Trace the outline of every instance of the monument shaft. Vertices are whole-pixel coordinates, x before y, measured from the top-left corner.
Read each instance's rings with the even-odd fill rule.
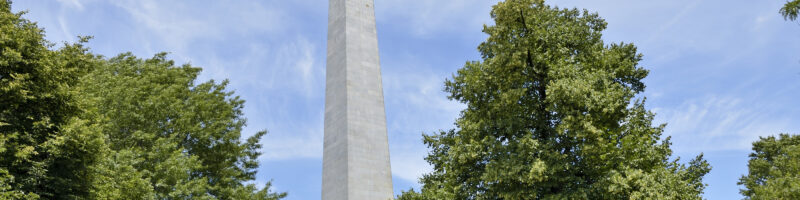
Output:
[[[322,200],[369,200],[392,199],[393,195],[382,85],[375,20],[373,0],[330,0],[329,9],[325,110]]]

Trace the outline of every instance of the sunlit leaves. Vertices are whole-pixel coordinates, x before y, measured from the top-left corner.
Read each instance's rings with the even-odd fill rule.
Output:
[[[654,114],[644,109],[644,101],[634,98],[646,88],[641,81],[649,72],[638,65],[641,57],[634,45],[625,43],[605,44],[601,38],[606,22],[596,14],[576,9],[563,9],[546,5],[543,0],[507,0],[494,5],[491,15],[496,23],[483,29],[490,36],[479,47],[483,60],[469,62],[445,83],[445,91],[449,93],[451,99],[465,103],[467,107],[456,121],[457,129],[426,135],[424,142],[432,149],[426,159],[435,169],[421,179],[423,186],[420,192],[410,191],[400,195],[401,199],[694,199],[701,198],[704,186],[701,179],[711,168],[701,155],[686,165],[670,159],[671,153],[669,139],[660,139],[665,125],[652,125]]]
[[[777,137],[773,136],[763,137],[760,140],[753,143],[753,153],[750,154],[750,159],[748,164],[749,170],[748,174],[740,178],[739,184],[747,187],[740,192],[749,199],[800,199],[800,135],[794,135],[782,134]]]
[[[266,132],[262,131],[242,140],[242,132],[245,122],[242,111],[245,102],[227,88],[227,81],[194,83],[201,69],[189,65],[177,66],[162,53],[150,59],[139,59],[128,53],[109,59],[91,54],[83,44],[91,37],[79,37],[79,44],[65,44],[59,48],[43,39],[43,31],[34,23],[22,18],[22,13],[11,13],[10,1],[0,0],[0,103],[0,199],[280,199],[287,194],[271,192],[269,183],[261,189],[250,182],[254,180],[261,146],[258,142]]]
[[[796,20],[798,16],[798,12],[800,12],[800,0],[790,0],[792,1],[787,1],[787,2],[779,11],[786,20],[788,20],[792,21]]]

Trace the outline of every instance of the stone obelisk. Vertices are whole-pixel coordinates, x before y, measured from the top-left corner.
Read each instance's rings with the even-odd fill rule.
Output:
[[[329,0],[329,10],[325,107],[322,200],[375,200],[392,199],[393,196],[385,113],[375,20],[374,0]]]

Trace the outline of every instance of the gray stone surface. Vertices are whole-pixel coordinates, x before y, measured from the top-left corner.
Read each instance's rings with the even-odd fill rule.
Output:
[[[330,0],[329,14],[325,110],[322,200],[371,200],[392,199],[393,195],[388,143],[376,30],[373,0]]]

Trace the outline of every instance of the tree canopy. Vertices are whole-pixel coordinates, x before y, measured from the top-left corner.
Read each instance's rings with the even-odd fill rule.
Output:
[[[800,199],[800,135],[795,135],[781,134],[777,137],[773,136],[763,137],[759,140],[753,143],[753,153],[750,154],[750,159],[748,163],[749,173],[740,178],[739,185],[743,185],[746,187],[740,191],[747,199]]]
[[[787,20],[793,21],[797,19],[798,15],[798,12],[800,12],[800,0],[790,0],[792,1],[787,1],[787,3],[781,8],[779,12],[783,15],[783,17]]]
[[[108,195],[124,194],[128,190],[132,195],[151,194],[157,199],[275,199],[286,195],[269,193],[269,187],[259,191],[254,185],[243,184],[255,179],[260,146],[258,142],[266,132],[258,132],[244,141],[240,141],[242,129],[246,122],[242,115],[244,101],[226,89],[227,80],[220,83],[213,81],[195,84],[200,69],[189,65],[177,66],[162,53],[144,61],[128,53],[101,62],[92,72],[85,76],[77,89],[84,96],[89,118],[95,119],[106,138],[110,152],[97,172],[102,180],[95,185],[99,188],[93,195],[102,200]],[[119,177],[120,171],[130,173]],[[132,188],[119,188],[121,184]]]
[[[464,103],[467,107],[454,124],[458,128],[424,136],[424,142],[431,149],[426,159],[433,167],[433,172],[423,175],[421,191],[408,191],[399,196],[400,199],[700,199],[706,185],[702,183],[703,176],[710,171],[710,167],[700,154],[686,165],[671,159],[670,138],[661,139],[665,125],[652,125],[654,114],[644,108],[644,99],[635,98],[646,88],[641,81],[649,72],[637,64],[642,58],[633,44],[625,43],[604,44],[601,34],[607,23],[595,13],[576,9],[563,9],[547,5],[543,0],[506,0],[494,5],[491,14],[495,24],[484,26],[483,31],[490,37],[478,47],[483,60],[468,62],[444,85],[449,98]]]
[[[49,50],[54,45],[43,39],[43,31],[32,22],[21,17],[23,13],[11,13],[9,1],[0,1],[0,103],[0,178],[0,192],[18,198],[31,198],[44,197],[50,199],[62,198],[69,199],[86,195],[91,186],[88,167],[97,162],[97,154],[102,146],[102,136],[90,127],[79,127],[80,121],[75,117],[82,113],[77,103],[78,96],[72,88],[80,82],[79,77],[89,70],[88,64],[93,62],[94,57],[86,53],[81,44],[68,44],[57,50]]]
[[[54,50],[55,45],[44,39],[44,32],[20,13],[11,13],[11,1],[3,0],[0,4],[0,103],[0,199],[280,199],[287,194],[271,192],[269,183],[260,189],[249,181],[254,181],[261,147],[258,140],[267,133],[262,131],[242,140],[242,129],[247,124],[242,112],[244,101],[226,88],[228,81],[195,83],[201,69],[190,65],[177,66],[162,53],[150,59],[141,59],[127,53],[109,59],[92,53],[83,45],[89,38],[83,36],[78,44],[66,44]]]

